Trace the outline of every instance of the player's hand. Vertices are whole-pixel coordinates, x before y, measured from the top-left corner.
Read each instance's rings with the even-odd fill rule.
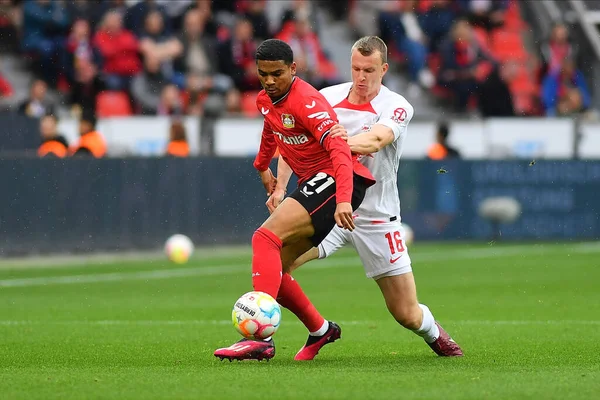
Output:
[[[336,209],[334,216],[337,226],[346,229],[350,231],[354,230],[355,226],[353,216],[353,211],[351,203],[346,202],[342,202],[337,204]]]
[[[330,130],[330,134],[331,138],[334,138],[339,137],[346,141],[348,140],[348,134],[346,130],[343,125],[339,124],[335,124]]]
[[[276,177],[272,174],[272,172],[269,167],[266,171],[259,172],[260,177],[266,191],[268,197],[272,194],[276,187],[277,181]]]
[[[273,192],[269,197],[266,203],[266,205],[271,215],[274,211],[279,205],[283,200],[285,196],[285,190],[280,188],[276,188]]]

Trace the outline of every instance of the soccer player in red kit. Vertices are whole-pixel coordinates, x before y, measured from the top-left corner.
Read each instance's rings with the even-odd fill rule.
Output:
[[[331,106],[317,90],[296,76],[296,68],[291,47],[281,40],[270,39],[263,42],[256,51],[256,59],[258,75],[264,90],[259,93],[255,104],[265,118],[259,152],[254,163],[269,196],[277,184],[269,165],[277,148],[298,178],[298,188],[280,205],[254,234],[252,240],[252,278],[254,290],[269,294],[298,317],[309,328],[309,338],[303,350],[316,354],[322,346],[339,338],[342,332],[338,325],[323,318],[305,295],[297,282],[288,273],[282,274],[282,261],[289,264],[310,249],[320,243],[335,225],[350,230],[354,229],[353,212],[362,202],[367,188],[376,182],[367,168],[352,157],[348,144],[342,138],[330,136],[330,128],[338,123],[336,114]],[[272,341],[254,341],[243,339],[229,347],[216,350],[214,355],[222,359],[268,359],[274,356],[275,349]]]

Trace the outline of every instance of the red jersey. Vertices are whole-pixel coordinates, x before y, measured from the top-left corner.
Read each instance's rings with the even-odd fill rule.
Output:
[[[312,177],[319,172],[324,172],[336,177],[336,203],[351,202],[353,187],[353,171],[374,183],[375,180],[367,169],[352,156],[348,145],[342,138],[333,138],[329,136],[330,128],[338,122],[336,113],[321,93],[300,78],[295,77],[290,89],[283,97],[273,103],[264,90],[258,94],[256,102],[257,107],[264,117],[263,131],[259,151],[254,162],[254,167],[260,171],[266,171],[277,148],[282,156],[297,176],[300,184]]]

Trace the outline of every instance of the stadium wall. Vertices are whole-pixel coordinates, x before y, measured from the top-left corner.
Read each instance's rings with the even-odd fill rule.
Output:
[[[34,253],[66,252],[160,248],[167,237],[177,232],[189,235],[197,245],[249,244],[252,233],[267,216],[264,191],[249,158],[200,158],[178,159],[157,158],[40,160],[40,159],[0,159],[0,256]],[[600,238],[600,161],[539,161],[534,164],[522,161],[454,161],[442,163],[423,161],[403,161],[398,179],[401,196],[403,220],[413,228],[417,240],[490,240],[491,226],[477,216],[476,208],[485,197],[505,195],[513,196],[522,203],[523,213],[516,223],[502,227],[502,238],[506,240],[575,240]]]
[[[459,150],[464,158],[472,160],[489,159],[524,158],[570,159],[575,158],[600,159],[600,124],[564,118],[502,118],[482,120],[450,121],[450,144]],[[108,145],[108,155],[112,157],[135,156],[159,156],[164,154],[167,145],[170,120],[166,117],[129,117],[125,118],[99,119],[98,129],[106,138]],[[215,128],[215,155],[230,157],[244,157],[256,154],[262,130],[262,121],[258,119],[246,119],[227,118],[217,121]],[[36,121],[24,117],[0,115],[0,124],[8,134],[0,135],[0,154],[22,150],[35,151],[39,145],[40,140]],[[410,123],[408,137],[404,144],[403,158],[421,159],[426,156],[428,148],[435,140],[436,122],[416,121]],[[184,118],[191,153],[197,155],[200,151],[199,133],[201,124],[197,116]],[[75,143],[78,135],[77,121],[72,119],[62,119],[59,125],[59,131],[66,136],[70,143]]]

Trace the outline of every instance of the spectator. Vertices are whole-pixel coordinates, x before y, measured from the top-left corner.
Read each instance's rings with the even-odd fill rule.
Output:
[[[53,103],[47,99],[47,84],[42,80],[37,79],[33,81],[30,87],[30,94],[28,99],[21,103],[18,109],[18,113],[34,118],[39,118],[47,114],[55,114],[55,107]]]
[[[52,114],[44,115],[40,120],[40,131],[42,143],[38,149],[38,157],[54,157],[63,158],[68,155],[68,143],[65,138],[65,137],[60,134],[57,129],[58,123],[57,117]]]
[[[92,43],[90,25],[88,21],[84,19],[76,19],[72,27],[70,34],[67,39],[64,54],[63,66],[68,82],[72,85],[75,81],[75,76],[78,68],[86,68],[91,64],[96,68],[101,62],[101,56],[99,51]]]
[[[419,22],[429,41],[429,51],[436,53],[439,51],[439,47],[442,41],[447,35],[450,30],[456,15],[452,7],[450,0],[432,0],[430,8],[418,16]]]
[[[80,138],[77,144],[74,145],[71,149],[71,153],[75,156],[92,156],[96,158],[101,158],[105,156],[107,151],[106,143],[103,137],[96,129],[96,118],[94,114],[91,110],[84,110],[80,119],[79,128]]]
[[[176,81],[180,89],[185,90],[186,102],[185,106],[186,112],[198,115],[201,111],[202,102],[208,92],[225,93],[229,92],[233,86],[233,81],[229,76],[217,73],[218,61],[216,50],[216,40],[209,35],[203,33],[204,25],[208,16],[197,9],[190,9],[185,16],[183,33],[180,40],[183,44],[183,52],[175,61],[174,65],[177,77]]]
[[[66,10],[71,20],[85,20],[89,22],[93,21],[95,18],[96,7],[95,6],[94,1],[84,0],[72,0],[67,2],[66,6]]]
[[[259,41],[265,40],[271,37],[268,20],[265,13],[267,1],[265,0],[246,0],[244,4],[244,16],[252,23],[255,39]]]
[[[21,21],[20,8],[17,7],[12,0],[0,0],[0,52],[5,51],[13,52],[17,50],[18,46],[18,30]]]
[[[180,38],[183,48],[181,54],[175,61],[174,67],[177,73],[184,76],[190,74],[204,78],[211,76],[215,73],[217,67],[216,40],[211,35],[205,34],[204,29],[207,16],[196,9],[192,9],[185,14],[183,32]]]
[[[568,58],[563,61],[561,68],[557,71],[551,72],[547,75],[542,84],[542,100],[545,110],[547,116],[565,116],[584,111],[589,108],[591,102],[591,98],[589,90],[582,72],[576,68],[573,60]]]
[[[386,5],[386,9],[380,13],[379,18],[381,33],[383,37],[392,39],[397,51],[406,57],[409,73],[412,85],[410,90],[413,92],[413,96],[418,95],[417,84],[425,88],[431,88],[435,83],[435,78],[427,66],[427,53],[428,39],[420,27],[414,8],[417,6],[415,0],[409,0],[404,2],[393,2]]]
[[[510,117],[515,115],[512,97],[509,87],[509,83],[515,78],[517,66],[514,63],[509,62],[502,64],[499,68],[495,68],[483,83],[479,85],[478,98],[478,105],[483,117]]]
[[[160,102],[161,94],[166,86],[170,83],[168,79],[163,73],[159,59],[150,54],[144,59],[144,68],[143,72],[135,77],[132,83],[132,92],[133,98],[137,104],[141,106],[141,112],[145,115],[156,115]]]
[[[300,19],[293,22],[294,29],[285,31],[279,34],[277,38],[288,43],[294,52],[294,60],[297,66],[297,75],[319,89],[334,84],[338,83],[337,70],[336,66],[327,59],[317,36],[311,29],[309,21],[305,19]]]
[[[70,88],[69,101],[72,107],[73,114],[79,116],[85,110],[92,110],[95,114],[96,106],[96,99],[100,92],[106,89],[104,82],[100,78],[97,67],[94,63],[84,62],[85,63],[78,64],[75,69],[74,80]]]
[[[213,5],[212,0],[194,0],[189,6],[186,11],[185,15],[191,10],[197,10],[200,14],[203,21],[204,19],[204,33],[212,37],[217,37],[219,32],[220,31],[225,33],[226,29],[219,29],[219,26],[215,20],[213,14]],[[222,37],[223,40],[228,39]]]
[[[459,0],[459,3],[467,14],[470,22],[473,26],[477,26],[485,29],[489,31],[502,26],[504,23],[505,13],[509,3],[509,0]]]
[[[432,160],[438,160],[456,158],[460,158],[459,152],[448,144],[449,129],[447,123],[439,123],[436,134],[436,143],[430,146],[427,157]]]
[[[449,36],[441,46],[441,65],[440,74],[438,79],[441,85],[450,90],[455,97],[457,110],[462,112],[465,111],[470,97],[477,89],[479,69],[484,61],[494,64],[494,62],[479,46],[474,36],[469,22],[464,19],[459,19],[454,24]]]
[[[293,22],[297,20],[307,20],[312,22],[311,29],[315,32],[319,32],[318,17],[313,3],[306,0],[291,0],[291,7],[284,9],[280,19],[281,20],[281,24],[278,30],[279,34],[284,34],[288,29],[292,30]]]
[[[186,136],[186,132],[184,124],[180,121],[173,121],[170,128],[170,138],[169,143],[167,147],[166,154],[167,156],[180,157],[188,157],[190,153],[190,149],[187,140]]]
[[[183,50],[183,46],[177,38],[166,33],[164,27],[164,18],[160,12],[156,11],[150,11],[146,17],[145,23],[140,42],[140,49],[144,58],[151,57],[158,59],[163,76],[169,80],[171,80],[175,77],[173,67],[173,61],[176,57],[180,56]]]
[[[157,0],[158,5],[163,6],[165,9],[166,15],[169,20],[169,25],[173,32],[181,31],[182,25],[182,18],[193,2],[192,0],[179,0],[175,1],[171,0]]]
[[[138,53],[139,49],[138,39],[129,31],[122,28],[122,18],[119,12],[115,11],[110,11],[105,14],[100,29],[94,36],[93,43],[98,49],[103,59],[103,71],[105,83],[110,90],[129,90],[130,85],[132,78],[141,72],[142,66]]]
[[[160,100],[156,112],[157,115],[170,116],[181,116],[183,113],[183,107],[181,99],[181,93],[176,85],[169,84],[164,87],[160,96]]]
[[[260,83],[256,74],[256,67],[255,58],[256,44],[253,38],[253,30],[251,22],[245,18],[241,18],[236,21],[233,35],[230,39],[220,44],[217,51],[218,59],[219,71],[224,74],[228,75],[233,81],[236,88],[240,91],[256,90],[260,89]]]
[[[55,60],[58,56],[59,50],[63,45],[63,40],[61,40],[68,28],[70,22],[66,11],[61,2],[46,0],[31,0],[24,3],[23,8],[23,23],[22,50],[39,58],[38,64],[41,69],[41,75],[47,83],[54,85],[57,81],[58,73]]]
[[[549,41],[542,45],[541,50],[544,64],[542,76],[559,70],[563,61],[567,58],[576,59],[577,53],[577,48],[571,43],[567,26],[562,23],[557,23],[552,29]]]
[[[101,1],[92,1],[93,9],[93,17],[89,20],[94,30],[98,29],[107,12],[112,11],[116,12],[121,15],[121,20],[124,21],[127,10],[128,12],[127,0],[105,0]]]
[[[166,33],[170,34],[171,30],[170,24],[165,7],[157,3],[157,0],[141,0],[136,4],[129,8],[125,16],[125,27],[139,37],[143,35],[147,17],[152,12],[156,12],[160,13],[163,21],[164,28]]]

